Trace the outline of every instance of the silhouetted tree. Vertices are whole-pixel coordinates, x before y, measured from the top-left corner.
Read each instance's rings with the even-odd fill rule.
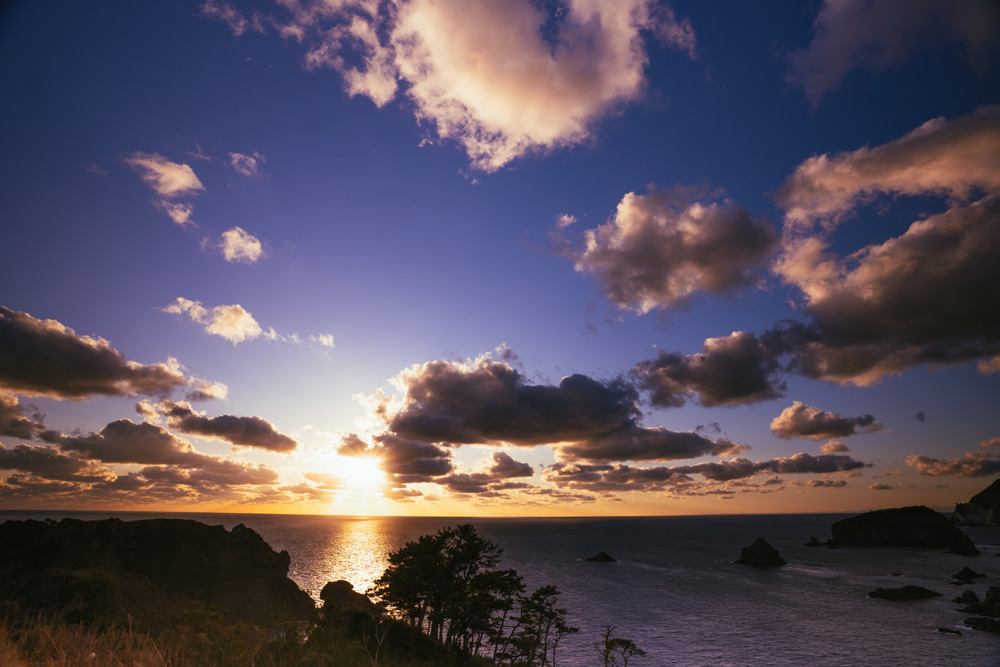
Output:
[[[594,644],[603,661],[603,667],[627,667],[629,658],[646,656],[646,652],[638,647],[633,640],[614,636],[615,626],[605,626],[605,631],[603,635],[603,643]]]

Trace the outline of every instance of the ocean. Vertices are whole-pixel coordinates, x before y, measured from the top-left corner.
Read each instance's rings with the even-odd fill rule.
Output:
[[[326,581],[346,579],[362,592],[382,573],[388,553],[423,534],[461,523],[473,523],[479,533],[504,548],[502,566],[517,569],[531,590],[543,584],[557,584],[569,623],[581,629],[561,642],[556,663],[563,667],[590,667],[599,663],[595,646],[606,626],[616,626],[615,635],[632,639],[648,656],[629,661],[633,667],[774,666],[1000,666],[1000,637],[963,628],[954,597],[971,588],[982,598],[990,583],[1000,585],[1000,529],[965,529],[983,553],[977,557],[956,556],[933,549],[830,549],[803,547],[812,535],[824,541],[833,522],[848,515],[786,515],[612,518],[453,519],[433,517],[356,517],[288,515],[0,512],[0,519],[77,517],[90,520],[114,515],[125,520],[166,516],[189,518],[230,528],[241,522],[257,531],[274,548],[291,554],[290,577],[316,599]],[[783,568],[760,570],[732,563],[756,537],[764,537],[789,563]],[[871,589],[917,584],[943,594],[939,599],[891,603],[866,597]],[[971,585],[955,586],[949,577],[966,565],[988,576]],[[583,561],[602,550],[618,559],[606,564]],[[941,628],[961,629],[961,636],[937,631]]]

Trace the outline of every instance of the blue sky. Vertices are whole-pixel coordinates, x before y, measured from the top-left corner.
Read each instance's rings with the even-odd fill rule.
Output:
[[[1000,15],[987,1],[748,3],[645,2],[236,2],[210,1],[54,7],[38,2],[16,2],[0,14],[0,77],[5,93],[0,174],[4,247],[0,373],[0,496],[8,506],[198,509],[402,514],[654,514],[844,510],[964,501],[999,473],[1000,325],[996,316],[1000,153]]]

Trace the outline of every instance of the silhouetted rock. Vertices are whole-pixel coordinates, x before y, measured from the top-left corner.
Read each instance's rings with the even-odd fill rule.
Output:
[[[823,545],[815,536],[811,536],[809,541],[802,546],[809,547],[819,547]]]
[[[941,596],[941,594],[920,586],[909,585],[897,588],[880,588],[868,593],[869,597],[886,600],[895,601],[914,600],[932,598]]]
[[[967,613],[971,613],[994,617],[1000,616],[1000,587],[990,586],[983,601],[976,600],[960,611]]]
[[[287,577],[290,559],[287,552],[276,553],[257,533],[241,524],[229,531],[222,526],[210,526],[188,519],[157,519],[125,522],[118,519],[87,521],[66,518],[62,521],[8,521],[0,525],[0,599],[16,601],[24,611],[59,612],[70,603],[111,610],[124,607],[125,583],[140,580],[167,594],[197,600],[226,611],[233,619],[265,625],[286,620],[306,620],[314,607],[312,599]]]
[[[976,630],[985,631],[1000,635],[1000,620],[993,618],[972,617],[974,618],[964,618],[963,623],[967,626]]]
[[[873,547],[893,547],[897,546],[918,547],[950,547],[966,536],[943,515],[925,506],[912,506],[908,507],[873,511],[838,521],[832,525],[831,530],[834,542],[846,546]]]
[[[977,572],[967,567],[963,567],[960,571],[952,575],[952,579],[967,583],[969,583],[978,578],[984,578],[986,575]]]
[[[324,603],[324,609],[328,607],[339,607],[346,610],[360,610],[376,619],[386,611],[372,602],[367,595],[354,591],[353,584],[344,580],[339,580],[335,582],[328,582],[323,588],[320,594],[320,598]]]
[[[962,632],[958,630],[953,628],[943,627],[939,627],[936,632],[947,634],[952,634],[961,636]]]
[[[752,544],[741,549],[741,557],[735,563],[749,565],[755,567],[776,567],[785,565],[786,561],[780,557],[779,552],[762,538],[757,538]]]
[[[612,556],[605,552],[602,551],[592,557],[584,558],[584,561],[605,563],[618,562]]]
[[[961,503],[957,504],[951,516],[951,521],[956,525],[979,526],[1000,526],[1000,478],[985,489],[972,497],[968,503]]]
[[[839,548],[839,544],[833,539],[829,538],[822,544],[829,549],[835,549]]]
[[[965,590],[962,594],[953,599],[952,601],[959,604],[970,605],[974,604],[978,605],[980,601],[976,593],[971,590]]]
[[[948,553],[973,556],[981,553],[971,540],[967,535],[962,534],[950,547]]]

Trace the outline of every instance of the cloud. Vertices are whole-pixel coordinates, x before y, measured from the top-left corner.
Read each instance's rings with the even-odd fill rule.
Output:
[[[60,452],[56,447],[45,445],[32,445],[20,444],[11,449],[0,447],[0,470],[18,470],[50,480],[81,482],[93,482],[103,480],[114,476],[110,471],[93,463],[68,456]]]
[[[892,490],[892,486],[881,482],[871,483],[868,488],[871,490],[882,491],[887,491]]]
[[[189,203],[173,202],[162,200],[156,203],[158,207],[166,213],[174,222],[183,226],[191,221],[194,209],[193,205]]]
[[[155,406],[157,412],[167,417],[167,424],[171,429],[189,435],[194,435],[222,440],[238,448],[252,448],[281,453],[287,453],[295,450],[299,446],[295,440],[278,432],[270,421],[255,416],[247,417],[224,415],[209,418],[194,411],[188,403],[182,402],[178,403],[169,400],[161,402]]]
[[[797,480],[793,480],[789,485],[796,487],[821,488],[842,488],[847,486],[846,480],[811,479],[805,482]]]
[[[595,491],[614,492],[638,491],[647,492],[670,490],[681,494],[696,495],[705,492],[705,486],[694,482],[691,475],[700,475],[711,483],[728,483],[753,477],[760,474],[827,474],[854,470],[867,466],[863,462],[841,455],[812,456],[803,452],[790,457],[756,461],[738,457],[723,461],[671,467],[638,467],[621,464],[568,462],[557,462],[545,470],[543,477],[548,481],[559,486]],[[773,476],[763,484],[772,487],[784,481]]]
[[[914,455],[906,457],[905,462],[919,474],[934,476],[977,477],[993,475],[1000,473],[1000,462],[991,458],[991,451],[966,452],[964,458],[952,459],[940,459]]]
[[[748,450],[747,446],[724,440],[714,441],[694,432],[675,432],[661,427],[645,428],[632,425],[603,436],[596,436],[579,443],[559,447],[559,456],[570,460],[577,459],[612,461],[664,461],[697,458],[703,456],[729,456]]]
[[[141,178],[152,190],[163,197],[172,198],[180,196],[196,194],[200,191],[204,191],[204,187],[190,166],[185,164],[174,163],[163,156],[155,153],[135,152],[126,157],[125,162],[141,172]]]
[[[850,0],[826,0],[814,23],[815,36],[808,48],[792,53],[789,80],[802,85],[809,103],[816,106],[824,94],[838,88],[847,72],[860,67],[875,70],[885,70],[899,66],[921,49],[942,47],[949,44],[960,43],[965,47],[969,59],[980,65],[987,65],[995,48],[1000,26],[1000,11],[991,0]]]
[[[753,219],[749,212],[729,202],[704,204],[690,201],[691,190],[678,187],[667,191],[650,190],[646,195],[627,193],[618,206],[615,215],[606,224],[586,231],[583,249],[572,248],[558,227],[551,236],[559,250],[574,260],[576,271],[595,274],[602,285],[607,298],[621,309],[629,308],[644,314],[653,309],[683,307],[699,292],[724,294],[756,285],[761,281],[759,273],[777,245],[775,233],[766,221]]]
[[[637,390],[621,378],[603,382],[578,374],[564,377],[557,386],[528,384],[522,374],[505,361],[494,361],[486,355],[467,362],[436,361],[413,366],[395,378],[394,383],[405,391],[401,407],[390,414],[385,403],[379,405],[390,431],[400,436],[426,442],[458,444],[511,444],[519,446],[560,445],[560,455],[572,458],[593,458],[605,460],[666,460],[740,452],[746,447],[724,440],[714,441],[694,433],[678,433],[662,428],[647,428],[638,424]]]
[[[308,336],[310,341],[325,347],[334,348],[335,346],[334,338],[332,334],[326,333],[327,334],[312,335]]]
[[[808,377],[865,385],[924,363],[940,365],[980,360],[980,369],[1000,353],[1000,315],[991,305],[1000,301],[1000,287],[993,268],[1000,245],[1000,176],[1000,106],[992,106],[951,121],[934,119],[894,143],[829,158],[822,156],[804,162],[786,184],[777,200],[788,210],[782,250],[774,269],[786,282],[799,288],[806,297],[805,313],[813,320],[808,324],[783,324],[768,333],[770,340],[792,356],[787,368]],[[824,221],[828,232],[845,213],[878,193],[947,196],[949,210],[914,221],[903,235],[863,247],[842,259],[830,251],[830,239],[809,233],[813,221]]]
[[[825,154],[812,157],[800,164],[777,193],[776,201],[785,211],[786,225],[802,228],[817,222],[835,224],[859,204],[870,202],[878,195],[914,195],[932,194],[965,200],[977,190],[1000,191],[1000,105],[981,107],[970,114],[951,120],[936,117],[902,137],[875,148],[866,147],[834,155]]]
[[[24,407],[19,402],[18,397],[0,392],[0,436],[7,436],[24,439],[32,439],[38,433],[46,429],[41,415],[35,415],[31,418],[24,416]]]
[[[779,365],[778,357],[769,350],[753,334],[746,332],[733,332],[729,337],[706,339],[702,347],[702,352],[694,355],[684,355],[678,352],[660,352],[656,359],[639,362],[631,372],[639,387],[650,392],[650,401],[655,407],[680,407],[691,395],[696,395],[700,403],[708,407],[723,405],[732,406],[774,399],[784,395],[785,385],[778,377]]]
[[[792,406],[785,408],[779,416],[772,420],[770,427],[773,433],[782,439],[805,438],[815,440],[856,435],[858,433],[869,433],[881,430],[883,426],[881,422],[877,422],[870,413],[859,417],[846,417],[795,401]]]
[[[820,449],[822,454],[830,454],[846,452],[850,451],[846,444],[837,440],[831,440],[828,442],[823,444]]]
[[[919,411],[914,415],[914,419],[919,422],[926,423],[928,419],[924,411]]]
[[[230,163],[231,167],[238,173],[243,176],[250,178],[254,178],[261,175],[262,166],[265,162],[265,157],[257,151],[249,155],[238,153],[229,153]]]
[[[201,11],[204,16],[222,21],[228,26],[235,36],[239,36],[248,30],[263,32],[264,28],[260,21],[256,16],[251,20],[242,15],[233,5],[220,0],[205,0],[201,6]]]
[[[980,447],[989,448],[1000,447],[1000,437],[994,437],[980,442]]]
[[[342,443],[337,449],[337,453],[343,456],[378,458],[383,472],[390,476],[393,484],[398,485],[437,481],[436,479],[452,472],[453,468],[451,451],[432,443],[409,439],[393,434],[382,434],[375,437],[375,442],[369,444],[352,434],[344,438]]]
[[[647,0],[625,0],[616,3],[570,0],[552,14],[530,0],[488,0],[474,3],[427,0],[397,1],[345,0],[334,3],[281,0],[287,17],[271,21],[281,36],[306,44],[305,67],[330,67],[339,72],[349,95],[365,95],[380,107],[393,100],[402,87],[418,121],[433,126],[439,137],[456,141],[465,149],[473,166],[489,173],[526,154],[579,144],[591,137],[596,122],[621,106],[639,99],[645,91],[646,35],[655,34],[665,45],[696,55],[696,35],[689,21],[679,20],[669,7],[656,8]],[[224,20],[236,34],[247,29],[245,20],[213,3],[212,17]]]
[[[128,419],[120,419],[106,425],[99,433],[82,436],[60,435],[56,441],[62,450],[76,453],[82,456],[106,463],[169,465],[193,467],[209,464],[214,457],[198,453],[188,441],[173,435],[162,427],[148,423],[137,424]]]
[[[219,336],[231,342],[235,345],[246,340],[256,339],[265,333],[253,316],[239,304],[221,305],[207,310],[199,301],[193,301],[179,296],[173,303],[166,306],[161,310],[173,314],[188,315],[194,322],[205,325],[205,331],[211,334]]]
[[[253,264],[263,256],[263,246],[258,239],[238,226],[234,227],[222,233],[222,252],[225,259],[231,263],[240,263]]]
[[[488,474],[504,479],[524,477],[529,477],[533,476],[534,472],[530,464],[514,460],[509,454],[502,452],[494,452],[491,457],[492,462],[487,469]]]
[[[39,320],[26,313],[11,310],[0,306],[0,387],[14,393],[63,399],[80,400],[95,395],[117,396],[142,394],[163,395],[188,382],[174,359],[164,363],[146,365],[127,360],[104,339],[77,335],[73,330],[54,320]]]

